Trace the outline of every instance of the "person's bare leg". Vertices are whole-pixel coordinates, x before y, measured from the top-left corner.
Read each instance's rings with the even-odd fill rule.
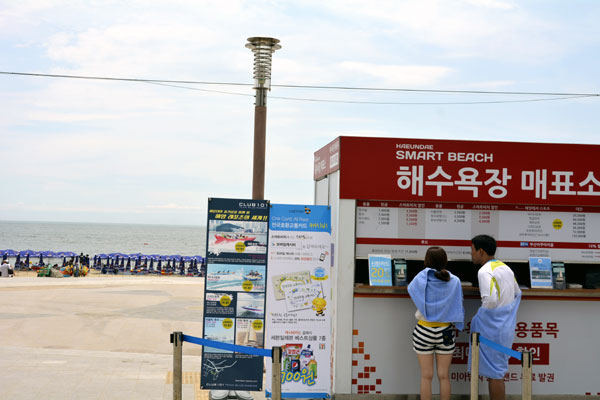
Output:
[[[505,400],[505,388],[504,379],[490,379],[488,384],[489,390],[490,400]]]
[[[437,373],[440,385],[440,400],[450,400],[451,390],[451,386],[449,376],[449,371],[452,360],[453,354],[436,354],[436,361]]]
[[[420,366],[421,373],[420,388],[420,396],[421,400],[431,400],[432,394],[431,386],[433,375],[433,367],[434,359],[433,354],[417,354],[418,361]]]

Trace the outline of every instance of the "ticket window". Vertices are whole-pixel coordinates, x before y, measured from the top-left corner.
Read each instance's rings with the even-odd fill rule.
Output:
[[[471,282],[475,286],[477,286],[477,267],[470,262],[462,261],[450,261],[447,269],[452,273],[457,276],[463,281]],[[355,283],[358,284],[369,285],[369,268],[367,259],[356,259],[355,264]],[[423,260],[407,260],[401,260],[399,264],[406,263],[406,282],[410,282],[420,271],[424,269],[424,264]],[[397,259],[393,264],[396,269],[398,266]]]
[[[566,283],[572,283],[579,284],[586,288],[595,282],[596,277],[600,275],[600,264],[594,264],[564,263]],[[471,261],[449,261],[447,268],[451,273],[455,275],[463,282],[469,282],[477,288],[478,284],[477,274],[479,267],[474,265]],[[506,263],[513,271],[518,284],[522,287],[530,287],[531,283],[528,262],[507,262]],[[355,259],[355,284],[369,285],[369,268],[367,259]],[[408,283],[424,268],[424,264],[423,260],[405,260],[407,273],[405,275]]]

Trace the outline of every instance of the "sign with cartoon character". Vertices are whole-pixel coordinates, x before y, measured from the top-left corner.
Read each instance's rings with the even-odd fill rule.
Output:
[[[330,333],[331,317],[328,305],[331,301],[331,282],[330,278],[332,265],[331,214],[330,208],[325,206],[276,205],[272,204],[269,222],[268,262],[269,266],[266,283],[267,306],[266,311],[266,330],[265,347],[283,346],[282,365],[282,397],[295,397],[328,398],[331,392],[330,364],[331,348],[331,337]],[[271,363],[267,363],[267,377],[271,374]],[[267,381],[267,392],[271,392],[270,381]]]

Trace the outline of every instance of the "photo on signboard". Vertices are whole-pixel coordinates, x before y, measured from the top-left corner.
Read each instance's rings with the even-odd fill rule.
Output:
[[[286,299],[286,307],[288,312],[293,312],[301,310],[313,308],[313,301],[318,298],[323,298],[322,287],[321,283],[317,282],[313,282],[308,284],[292,287],[285,291]]]
[[[293,287],[303,285],[311,282],[310,271],[306,270],[304,271],[299,271],[276,275],[272,277],[272,284],[275,300],[283,300],[286,298],[285,291]]]
[[[263,348],[264,342],[264,323],[262,319],[256,319],[238,318],[236,321],[236,340],[234,344],[258,348]]]
[[[259,292],[264,292],[265,288],[265,284],[266,266],[262,265],[226,264],[208,264],[206,276],[206,290],[215,291],[215,290],[232,291]]]
[[[264,318],[264,313],[265,297],[264,293],[248,293],[242,292],[238,294],[237,308],[236,317],[253,318]]]
[[[217,255],[223,253],[266,254],[268,222],[242,221],[235,221],[229,222],[221,220],[209,220],[208,239],[208,249],[209,255]]]
[[[234,319],[228,318],[221,318],[207,317],[204,321],[204,338],[210,340],[223,343],[234,344],[234,329],[233,324]],[[213,353],[231,353],[231,351],[205,346],[204,347],[204,352]]]

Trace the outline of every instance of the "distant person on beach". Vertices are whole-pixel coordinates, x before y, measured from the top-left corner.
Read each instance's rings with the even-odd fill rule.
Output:
[[[420,399],[429,400],[433,397],[431,385],[434,374],[434,355],[440,387],[440,400],[449,400],[451,395],[449,371],[455,346],[455,325],[458,330],[463,330],[464,320],[463,296],[460,280],[445,269],[447,265],[447,255],[444,249],[440,247],[430,247],[426,253],[424,263],[425,268],[412,280],[408,287],[409,294],[417,309],[415,316],[418,321],[413,331],[413,348],[416,352],[421,371],[420,390]]]
[[[5,258],[0,266],[0,277],[5,278],[11,277],[14,273],[14,272],[9,263]]]
[[[508,348],[512,348],[516,323],[516,316],[521,297],[521,292],[515,279],[513,271],[505,264],[494,258],[497,246],[495,239],[487,235],[477,235],[471,241],[471,253],[473,264],[482,266],[478,272],[478,279],[482,305],[471,321],[471,332],[478,332],[487,339]],[[479,374],[488,378],[490,400],[505,400],[505,395],[504,377],[508,370],[508,364],[509,356],[482,344],[480,345]],[[471,352],[469,352],[469,366],[471,361]]]

